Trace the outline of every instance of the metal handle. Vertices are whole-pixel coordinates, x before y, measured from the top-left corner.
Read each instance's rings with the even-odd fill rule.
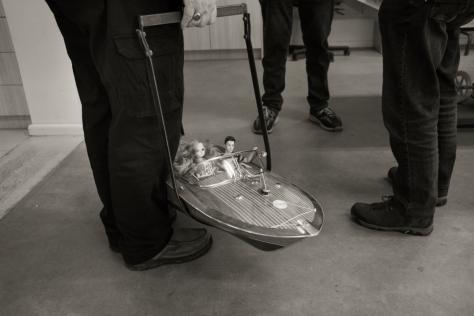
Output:
[[[182,16],[182,12],[177,11],[175,12],[171,12],[156,14],[144,15],[138,16],[139,22],[139,26],[142,30],[147,27],[163,25],[180,23]],[[237,15],[242,15],[247,13],[247,5],[244,3],[240,4],[217,7],[217,17],[223,17]]]
[[[250,15],[247,10],[247,5],[244,3],[240,4],[217,7],[217,17],[222,17],[238,15],[242,15],[244,24],[244,37],[246,44],[251,75],[256,100],[260,123],[262,127],[262,131],[265,147],[267,154],[267,170],[271,171],[272,166],[271,161],[271,153],[268,135],[264,118],[263,108],[255,63],[251,38],[251,34]],[[136,30],[140,39],[151,68],[153,68],[153,61],[151,57],[154,52],[150,49],[146,40],[146,34],[144,30],[145,27],[158,26],[163,25],[180,23],[182,16],[182,12],[171,12],[165,13],[139,16],[138,19],[140,29]],[[153,73],[154,81],[152,84],[154,91],[157,95],[158,102],[159,107],[161,107],[159,100],[158,89],[156,79]],[[173,175],[172,174],[173,186],[177,192]],[[173,173],[172,167],[170,162],[171,173]],[[164,121],[162,118],[163,125],[164,127]]]

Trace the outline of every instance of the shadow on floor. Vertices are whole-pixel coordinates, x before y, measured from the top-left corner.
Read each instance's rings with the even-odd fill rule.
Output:
[[[390,187],[383,178],[393,161],[381,123],[378,98],[335,98],[332,105],[345,121],[345,131],[337,134],[324,132],[306,120],[307,110],[304,99],[289,97],[280,124],[271,136],[275,170],[315,195],[325,208],[326,222],[321,235],[277,252],[261,252],[225,233],[212,229],[215,242],[209,254],[193,262],[142,272],[132,272],[125,269],[121,257],[109,251],[98,215],[101,206],[96,193],[84,145],[80,146],[52,173],[21,201],[0,223],[0,303],[3,315],[317,315],[472,315],[474,311],[474,270],[472,245],[474,241],[474,199],[471,190],[474,173],[474,148],[467,146],[459,151],[449,204],[437,212],[435,232],[428,238],[369,231],[355,225],[349,219],[349,208],[356,201],[377,201],[381,194],[390,192]],[[241,97],[227,101],[226,110],[207,105],[218,102],[201,99],[188,106],[185,115],[185,125],[189,134],[201,139],[222,140],[228,133],[239,137],[238,147],[246,147],[261,141],[249,130],[254,110],[251,98]],[[180,215],[176,225],[199,225]]]

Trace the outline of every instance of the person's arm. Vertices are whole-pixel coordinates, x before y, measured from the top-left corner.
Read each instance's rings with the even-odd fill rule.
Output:
[[[254,159],[256,152],[258,148],[257,147],[253,147],[252,150],[253,150],[248,156],[243,159],[243,162],[248,163],[252,162],[253,158]]]
[[[189,27],[203,27],[214,23],[217,17],[217,13],[216,0],[184,0],[184,4],[183,17],[181,22],[182,28]]]

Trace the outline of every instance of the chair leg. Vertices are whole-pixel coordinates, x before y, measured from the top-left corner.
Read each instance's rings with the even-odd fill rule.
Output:
[[[462,29],[461,33],[467,37],[467,41],[464,52],[464,56],[468,56],[470,52],[470,48],[472,43],[472,38],[471,34],[467,31],[463,31]]]
[[[465,50],[465,56],[468,56],[470,51],[470,49],[472,42],[472,37],[470,33],[467,33],[467,39],[468,37],[467,44]]]
[[[331,51],[343,51],[344,56],[349,56],[350,54],[350,47],[348,46],[330,46],[329,49]]]

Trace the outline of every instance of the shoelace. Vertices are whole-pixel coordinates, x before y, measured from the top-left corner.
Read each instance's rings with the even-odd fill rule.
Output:
[[[395,195],[384,195],[386,194],[382,195],[382,201],[381,203],[390,211],[392,211],[394,206],[392,200],[393,202],[394,196]]]
[[[276,113],[275,112],[271,110],[266,107],[263,107],[263,109],[265,121],[269,121],[267,120],[271,119],[273,120],[276,116]]]
[[[327,108],[324,108],[321,112],[325,114],[329,117],[335,118],[336,116],[335,111],[334,113],[331,109]]]

